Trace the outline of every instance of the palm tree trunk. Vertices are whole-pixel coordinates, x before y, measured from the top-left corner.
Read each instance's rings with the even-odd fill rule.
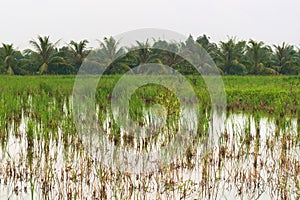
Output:
[[[40,74],[44,74],[47,73],[48,69],[48,67],[47,63],[43,63],[40,68],[39,70]]]
[[[9,75],[14,75],[14,72],[11,66],[8,66],[7,73]]]

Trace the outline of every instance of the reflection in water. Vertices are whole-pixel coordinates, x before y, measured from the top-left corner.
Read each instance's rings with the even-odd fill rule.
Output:
[[[210,116],[206,115],[202,120],[196,120],[196,115],[191,111],[184,112],[189,121],[180,121],[179,126],[174,122],[174,129],[167,129],[162,126],[166,121],[163,114],[164,110],[158,107],[153,110],[145,110],[144,124],[140,131],[141,135],[129,134],[130,130],[117,126],[108,115],[103,122],[102,130],[104,134],[100,137],[88,137],[88,142],[93,142],[91,147],[83,146],[85,139],[72,134],[73,128],[65,106],[64,109],[66,116],[56,129],[46,129],[42,123],[30,120],[30,117],[23,114],[20,124],[13,122],[7,126],[7,138],[0,151],[2,158],[0,166],[0,199],[10,198],[31,199],[63,199],[67,198],[110,199],[114,198],[121,199],[155,199],[159,198],[190,199],[295,199],[299,198],[300,166],[299,161],[300,153],[296,119],[277,119],[262,117],[258,115],[214,113]],[[189,135],[181,141],[193,144],[182,151],[175,151],[179,144],[176,140],[176,133],[183,134],[193,129],[198,126],[196,135]],[[163,158],[169,151],[173,151],[172,160]],[[148,152],[146,159],[132,162],[138,156],[144,156]],[[135,169],[137,173],[132,173],[123,169]],[[176,147],[162,151],[169,143],[169,147]],[[98,141],[106,141],[100,147]],[[160,130],[159,134],[153,133],[153,130]],[[112,164],[116,159],[119,163]],[[119,158],[115,159],[117,154]]]

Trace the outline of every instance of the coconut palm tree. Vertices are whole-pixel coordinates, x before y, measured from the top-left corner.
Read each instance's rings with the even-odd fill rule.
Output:
[[[184,67],[190,71],[190,72],[198,74],[197,70],[201,72],[203,74],[212,74],[217,73],[219,72],[215,71],[214,65],[215,65],[213,61],[207,51],[199,42],[195,41],[191,35],[190,35],[185,42],[182,42],[181,45],[180,55],[188,59],[188,62],[185,61]],[[197,68],[195,70],[194,66],[195,67]]]
[[[2,43],[3,51],[3,58],[5,66],[7,73],[7,74],[11,75],[15,74],[14,73],[12,66],[13,63],[15,59],[16,52],[13,47],[13,44],[6,44]]]
[[[266,64],[269,60],[270,56],[271,58],[272,53],[271,49],[262,42],[258,42],[251,39],[248,43],[247,48],[246,57],[248,69],[248,73],[251,74],[255,74],[255,75],[264,73],[271,70],[271,71],[273,70],[269,68],[267,71],[266,66]],[[275,73],[275,71],[272,72]]]
[[[217,53],[216,58],[218,65],[223,71],[226,74],[243,74],[246,72],[246,68],[244,64],[244,59],[243,61],[245,51],[246,49],[246,42],[244,41],[238,41],[237,43],[235,38],[231,38],[226,42],[220,42],[220,45]]]
[[[112,37],[107,38],[105,37],[102,41],[98,40],[100,45],[100,49],[98,51],[90,53],[89,60],[92,62],[96,62],[99,66],[101,69],[101,71],[105,69],[104,73],[113,74],[123,73],[126,71],[130,70],[130,68],[127,63],[123,60],[126,59],[126,52],[124,48],[123,47],[119,47],[119,41],[116,40]]]
[[[50,36],[43,36],[45,37],[39,36],[38,35],[38,40],[30,40],[30,44],[34,47],[35,51],[28,49],[29,50],[25,50],[25,52],[30,54],[36,59],[39,64],[39,72],[40,74],[44,74],[48,72],[48,66],[51,64],[63,62],[63,58],[60,57],[56,54],[58,53],[55,48],[57,44],[60,41],[58,41],[55,43],[54,44],[50,42],[49,37]]]
[[[136,41],[136,45],[127,49],[129,51],[127,55],[134,67],[140,66],[140,65],[152,63],[163,64],[163,62],[161,59],[163,56],[163,50],[159,47],[157,46],[155,47],[151,44],[150,43],[148,39],[147,40],[143,42],[139,41]],[[153,73],[154,71],[153,72],[150,66],[145,72],[145,68],[144,67],[144,71],[139,71],[143,68],[137,68],[136,70],[140,73]],[[158,45],[157,41],[156,43],[155,41],[156,45]]]
[[[298,70],[295,68],[297,64],[298,58],[297,53],[292,45],[289,45],[285,43],[282,43],[282,45],[273,45],[273,46],[275,49],[274,55],[272,60],[274,65],[273,67],[278,73],[285,74],[296,73],[294,72]]]
[[[88,48],[86,47],[89,42],[87,40],[83,40],[78,43],[72,40],[69,45],[70,53],[71,51],[72,56],[71,58],[75,65],[75,69],[78,70],[78,69],[81,65],[84,60],[88,55],[90,52],[91,51],[86,49]]]
[[[100,49],[98,50],[97,55],[98,61],[102,63],[102,64],[109,65],[112,63],[121,56],[124,55],[125,51],[123,47],[119,47],[119,41],[116,40],[112,37],[106,38],[106,36],[103,41],[98,40],[100,45]]]
[[[174,68],[184,61],[184,60],[179,54],[180,51],[182,46],[180,45],[182,44],[173,42],[169,43],[167,41],[161,40],[157,40],[159,41],[155,41],[153,45],[153,48],[155,52],[154,54],[158,57],[160,62],[173,68]]]
[[[135,46],[129,47],[126,49],[128,50],[127,57],[131,59],[130,60],[133,65],[133,66],[137,66],[148,63],[162,63],[158,56],[159,53],[161,53],[161,50],[157,47],[155,48],[150,44],[148,38],[145,42],[137,41]]]

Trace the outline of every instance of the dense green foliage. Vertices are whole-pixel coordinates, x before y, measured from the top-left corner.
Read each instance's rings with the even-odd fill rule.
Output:
[[[118,41],[111,37],[99,42],[99,48],[91,53],[97,52],[97,59],[92,60],[97,64],[110,63],[105,74],[120,74],[125,72],[132,68],[145,63],[161,63],[172,67],[182,73],[191,75],[196,73],[188,63],[175,53],[161,50],[166,47],[174,52],[179,52],[186,49],[192,43],[202,46],[209,54],[215,62],[221,73],[225,75],[266,75],[285,74],[298,75],[300,72],[300,52],[297,47],[284,43],[280,45],[269,46],[260,41],[248,40],[250,41],[239,41],[234,38],[230,38],[226,41],[222,41],[218,44],[211,42],[209,37],[203,35],[194,40],[191,35],[185,42],[177,43],[157,40],[152,43],[137,41],[136,46],[132,47],[120,47]],[[58,48],[56,43],[52,43],[49,37],[44,37],[38,36],[37,40],[32,40],[29,42],[33,49],[28,49],[23,52],[16,50],[12,44],[2,44],[0,51],[0,73],[13,75],[14,74],[24,75],[45,74],[76,74],[81,64],[88,56],[91,51],[87,46],[88,42],[87,40],[77,42],[71,41],[69,45]]]

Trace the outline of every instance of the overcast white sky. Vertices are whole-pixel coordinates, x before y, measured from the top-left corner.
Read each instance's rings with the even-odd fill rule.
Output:
[[[229,36],[237,36],[238,39],[247,39],[252,38],[258,40],[262,40],[269,44],[277,44],[285,41],[291,44],[300,45],[300,1],[296,0],[5,0],[7,1],[0,0],[1,3],[0,42],[9,43],[13,43],[20,49],[29,48],[28,40],[36,38],[37,35],[49,35],[52,40],[62,39],[61,45],[63,45],[71,40],[77,40],[86,39],[93,41],[96,39],[101,39],[105,36],[113,35],[139,28],[162,28],[172,30],[186,35],[191,34],[195,37],[204,34],[210,35],[213,41],[225,40]]]

